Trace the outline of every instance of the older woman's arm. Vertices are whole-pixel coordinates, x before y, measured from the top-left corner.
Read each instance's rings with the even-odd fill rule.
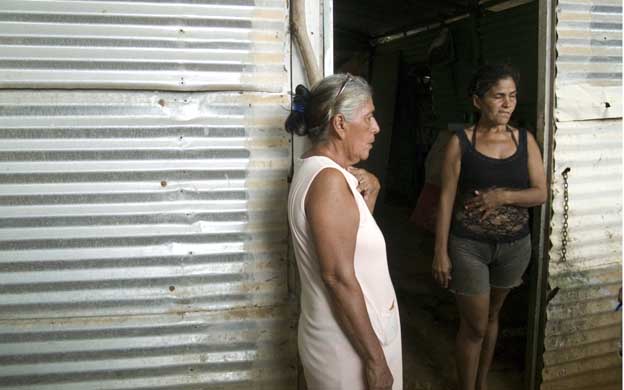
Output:
[[[528,169],[530,186],[526,189],[520,190],[500,188],[487,191],[476,192],[475,197],[466,202],[466,208],[482,212],[482,220],[495,209],[498,207],[506,205],[512,205],[529,208],[543,204],[546,200],[547,194],[546,178],[540,151],[536,141],[531,133],[528,132],[527,146],[528,150]]]
[[[370,389],[390,389],[393,381],[392,375],[387,364],[383,350],[370,322],[362,291],[355,274],[354,263],[355,246],[359,221],[359,212],[354,198],[342,173],[335,169],[323,169],[312,182],[305,201],[305,210],[314,238],[319,259],[322,278],[332,299],[333,311],[343,330],[362,359]]]

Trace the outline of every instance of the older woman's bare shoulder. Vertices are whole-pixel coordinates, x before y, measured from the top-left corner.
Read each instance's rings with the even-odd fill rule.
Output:
[[[350,189],[345,176],[336,168],[328,167],[319,172],[311,184],[307,194],[305,203],[306,211],[309,215],[315,212],[328,213],[335,215],[339,214],[344,217],[354,216],[357,209],[354,196]]]
[[[336,167],[325,167],[315,176],[314,182],[322,183],[329,186],[347,186],[346,176]]]
[[[331,167],[326,167],[320,171],[312,181],[309,192],[309,196],[326,198],[329,197],[333,198],[347,196],[352,197],[352,195],[345,175],[337,168]]]

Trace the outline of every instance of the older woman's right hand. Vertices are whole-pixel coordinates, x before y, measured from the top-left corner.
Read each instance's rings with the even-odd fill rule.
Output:
[[[451,277],[451,273],[452,267],[450,259],[446,251],[442,251],[441,253],[436,252],[433,262],[432,267],[432,273],[435,280],[440,286],[444,288],[448,288]]]
[[[356,177],[358,181],[358,185],[357,190],[365,197],[369,196],[372,194],[376,195],[380,189],[380,183],[377,177],[373,174],[365,169],[352,167],[348,167],[348,171]]]
[[[366,378],[368,386],[367,390],[392,390],[393,380],[392,374],[385,360],[378,363],[368,363],[365,368],[366,372]]]

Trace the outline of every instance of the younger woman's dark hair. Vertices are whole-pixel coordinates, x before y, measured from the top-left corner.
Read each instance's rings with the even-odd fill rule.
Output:
[[[468,96],[472,96],[475,95],[481,98],[486,94],[488,90],[497,84],[499,80],[510,78],[514,81],[516,88],[519,88],[520,75],[510,64],[492,64],[490,65],[483,65],[476,71],[468,87]]]
[[[327,138],[331,118],[338,114],[343,114],[347,120],[352,120],[358,110],[372,95],[371,87],[363,78],[347,74],[335,74],[326,77],[314,85],[310,92],[304,85],[298,85],[295,90],[290,114],[286,120],[285,125],[286,131],[302,136],[307,135],[314,143]]]

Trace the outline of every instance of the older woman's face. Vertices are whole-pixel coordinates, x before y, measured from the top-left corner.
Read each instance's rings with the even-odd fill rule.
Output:
[[[506,78],[498,81],[494,86],[489,89],[483,97],[475,97],[473,101],[475,107],[479,109],[481,113],[481,117],[491,123],[497,125],[506,125],[509,121],[517,103],[516,98],[517,92],[515,82],[510,78]]]
[[[351,120],[346,122],[346,139],[348,148],[349,158],[355,163],[359,161],[367,159],[375,141],[375,136],[379,133],[380,129],[378,124],[374,116],[374,107],[372,99],[368,99],[357,111],[355,117]]]

